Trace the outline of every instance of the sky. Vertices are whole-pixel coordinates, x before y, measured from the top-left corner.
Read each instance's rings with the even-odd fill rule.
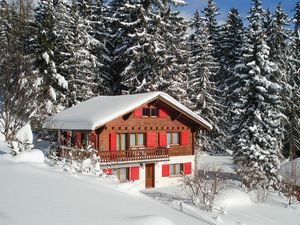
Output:
[[[218,18],[218,21],[222,23],[225,20],[227,12],[229,11],[229,9],[234,7],[238,9],[243,17],[248,13],[251,6],[251,0],[215,0],[215,2],[220,9],[221,14]],[[185,6],[178,8],[178,9],[185,18],[191,18],[196,10],[203,10],[203,9],[207,4],[207,0],[186,0],[187,4],[189,5]],[[296,4],[299,0],[263,0],[263,5],[265,9],[266,9],[270,8],[273,12],[276,8],[277,4],[281,1],[282,5],[282,6],[288,14],[290,16],[291,16],[295,13],[292,11]]]

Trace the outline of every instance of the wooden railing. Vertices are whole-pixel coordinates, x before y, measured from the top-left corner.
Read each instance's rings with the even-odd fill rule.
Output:
[[[126,162],[131,162],[148,161],[155,160],[153,161],[164,159],[169,159],[169,148],[144,148],[127,150],[113,151],[104,151],[88,150],[75,148],[71,147],[61,146],[59,148],[59,153],[60,157],[73,159],[77,160],[81,160],[89,158],[95,153],[99,156],[100,163],[106,164]]]
[[[99,150],[98,155],[100,158],[100,163],[113,163],[126,162],[156,160],[169,158],[169,152],[167,148],[155,148],[153,149],[140,149],[134,150],[114,151],[100,151]]]

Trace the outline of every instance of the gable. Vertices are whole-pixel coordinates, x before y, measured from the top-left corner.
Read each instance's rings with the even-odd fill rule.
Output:
[[[158,99],[176,110],[189,118],[197,124],[207,129],[211,129],[212,127],[208,122],[188,109],[180,103],[170,96],[162,92],[153,92],[150,93],[130,95],[112,96],[102,96],[96,97],[65,110],[47,119],[47,121],[43,124],[43,128],[52,129],[86,130],[94,130],[98,127],[102,126],[111,121],[119,117],[133,112],[137,108],[149,103],[154,102]]]

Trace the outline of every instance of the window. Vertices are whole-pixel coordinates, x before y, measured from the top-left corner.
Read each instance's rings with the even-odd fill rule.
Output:
[[[157,117],[158,115],[158,110],[156,108],[152,108],[151,111],[151,117]]]
[[[144,141],[144,134],[140,133],[138,135],[138,145],[144,145],[145,144]]]
[[[155,108],[143,108],[143,117],[151,117],[149,116],[153,117],[157,117],[158,115],[158,110]]]
[[[135,134],[130,134],[130,147],[135,146],[144,146],[145,144],[145,134],[143,133],[133,133]]]
[[[183,171],[183,164],[181,163],[177,164],[170,164],[170,176],[176,176],[180,175]]]
[[[119,150],[126,150],[126,134],[117,134],[116,139],[116,148],[117,152]]]
[[[143,108],[143,117],[149,117],[150,115],[150,108]]]
[[[136,146],[136,134],[130,134],[130,146]]]
[[[179,133],[177,132],[168,132],[167,135],[167,144],[170,145],[178,145],[179,143]]]
[[[129,180],[129,168],[120,168],[118,169],[113,169],[113,175],[117,177],[120,182],[125,182],[123,181]]]

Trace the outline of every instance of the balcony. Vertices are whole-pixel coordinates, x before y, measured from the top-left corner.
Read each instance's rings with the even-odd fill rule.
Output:
[[[119,151],[98,151],[97,154],[99,157],[99,161],[101,165],[107,165],[127,163],[137,162],[141,163],[142,162],[147,162],[162,161],[169,160],[169,148],[140,148],[138,149],[134,149]],[[89,151],[84,149],[72,148],[74,147],[59,146],[59,154],[61,157],[68,158],[83,160],[84,159],[90,158],[95,151]]]
[[[150,149],[137,149],[133,150],[117,151],[102,151],[98,152],[99,159],[101,164],[115,164],[128,162],[141,162],[156,161],[160,161],[169,160],[169,149],[165,148],[154,148]]]

